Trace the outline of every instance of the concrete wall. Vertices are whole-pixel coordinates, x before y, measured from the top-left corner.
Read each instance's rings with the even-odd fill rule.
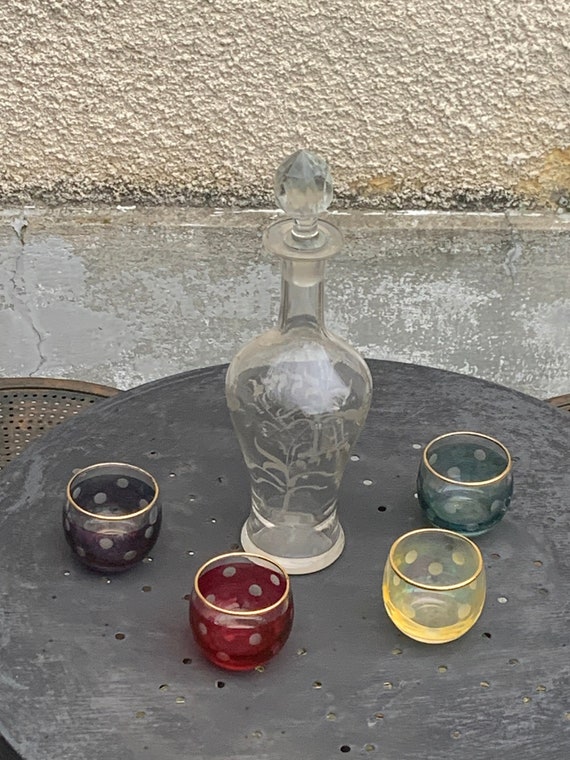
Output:
[[[72,377],[126,388],[189,369],[229,361],[244,344],[276,322],[280,293],[280,260],[261,251],[261,232],[277,214],[247,209],[136,208],[66,208],[29,210],[27,227],[21,228],[13,210],[0,210],[0,373],[6,376]],[[544,398],[570,392],[570,214],[495,214],[351,211],[330,215],[344,233],[345,246],[327,265],[326,325],[368,357],[417,363],[478,376]]]
[[[58,203],[67,199],[174,201],[257,204],[271,203],[270,186],[274,168],[286,154],[301,146],[313,147],[330,160],[340,201],[381,206],[430,206],[442,208],[497,208],[509,204],[564,207],[570,202],[570,13],[561,0],[302,0],[66,0],[1,0],[0,17],[0,201],[20,202],[30,197]]]

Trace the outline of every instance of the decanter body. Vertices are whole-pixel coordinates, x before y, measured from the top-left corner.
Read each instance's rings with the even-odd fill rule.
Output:
[[[321,211],[331,201],[326,192],[331,180],[325,163],[313,154],[300,151],[285,162],[276,175],[277,191],[285,185],[281,206],[298,218],[280,220],[269,227],[264,240],[267,249],[282,257],[282,292],[278,325],[254,339],[233,358],[226,377],[226,398],[251,481],[251,512],[241,532],[243,549],[275,558],[289,573],[311,573],[334,563],[344,548],[344,534],[337,516],[338,492],[347,461],[365,421],[370,404],[372,383],[368,368],[359,354],[340,338],[327,331],[323,320],[325,260],[340,249],[341,235],[334,226],[315,217],[315,204]],[[301,208],[290,208],[296,201]]]

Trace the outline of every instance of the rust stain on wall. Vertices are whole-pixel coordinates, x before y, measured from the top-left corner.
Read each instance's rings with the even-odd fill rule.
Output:
[[[543,156],[537,172],[530,176],[524,177],[517,183],[516,191],[531,201],[549,206],[555,206],[560,205],[562,200],[566,199],[565,204],[570,203],[570,146],[563,148],[557,148],[550,151]]]
[[[396,181],[392,176],[379,174],[368,178],[357,179],[349,185],[351,190],[360,196],[367,197],[382,195],[396,191]]]

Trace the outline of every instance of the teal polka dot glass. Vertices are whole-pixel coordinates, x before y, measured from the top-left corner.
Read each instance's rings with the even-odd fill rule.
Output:
[[[510,505],[513,490],[512,459],[508,450],[500,441],[481,433],[458,431],[441,435],[430,442],[424,449],[417,479],[417,491],[419,503],[428,520],[432,525],[469,536],[476,536],[488,531],[502,519]]]

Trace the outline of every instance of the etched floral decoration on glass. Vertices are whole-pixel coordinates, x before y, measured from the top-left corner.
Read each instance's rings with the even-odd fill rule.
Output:
[[[240,537],[245,550],[260,553],[280,563],[290,574],[312,573],[333,563],[343,551],[345,537],[337,515],[338,490],[351,451],[364,424],[371,401],[372,379],[366,363],[354,349],[327,329],[324,322],[324,280],[326,260],[341,250],[342,237],[336,226],[318,217],[332,201],[332,180],[326,161],[313,153],[302,149],[285,160],[275,175],[276,200],[287,216],[271,224],[264,234],[264,247],[282,259],[282,289],[278,324],[246,345],[232,360],[226,376],[226,394],[228,406],[250,476],[251,510]]]

